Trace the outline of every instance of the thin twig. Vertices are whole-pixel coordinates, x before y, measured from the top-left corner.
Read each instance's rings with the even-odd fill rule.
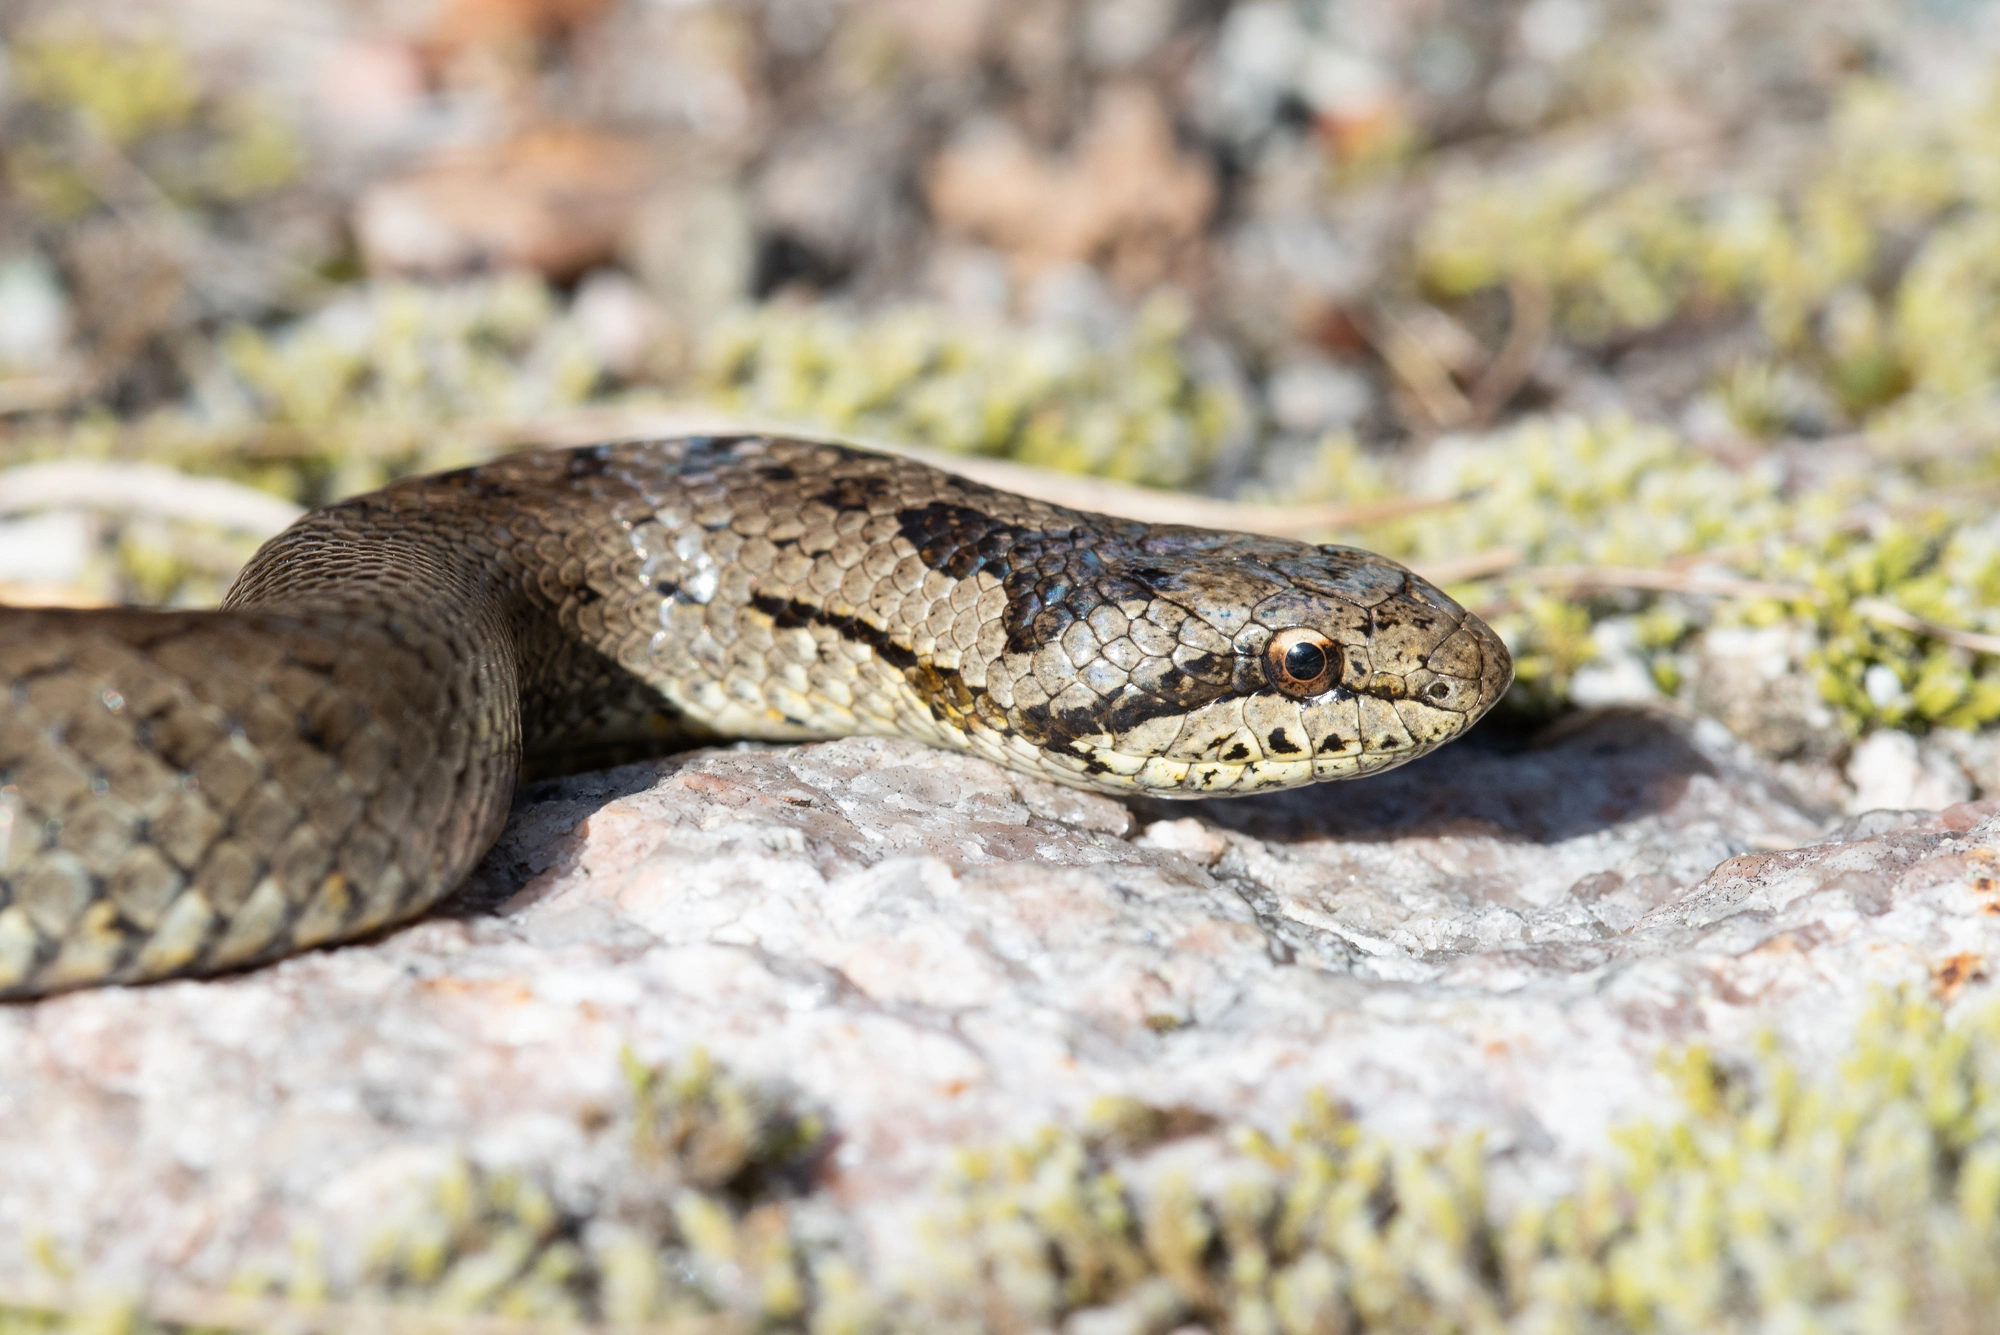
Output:
[[[54,508],[105,511],[213,525],[267,537],[285,528],[303,513],[300,507],[267,493],[221,479],[192,476],[159,464],[122,460],[79,460],[24,465],[0,472],[0,516]]]
[[[2000,655],[2000,636],[1963,630],[1942,625],[1919,617],[1894,604],[1878,598],[1860,598],[1851,603],[1852,611],[1868,620],[1919,634],[1981,654]]]
[[[1475,426],[1486,426],[1514,397],[1528,379],[1552,328],[1553,302],[1547,285],[1538,279],[1520,276],[1509,284],[1510,324],[1498,354],[1481,374],[1469,397],[1470,423]]]
[[[1383,358],[1436,430],[1448,430],[1465,424],[1473,418],[1473,407],[1453,381],[1449,369],[1412,329],[1385,306],[1377,312],[1378,335],[1372,339]]]
[[[1470,582],[1501,574],[1520,566],[1525,558],[1519,550],[1512,548],[1497,548],[1464,556],[1425,563],[1417,567],[1418,573],[1431,582],[1437,584]]]
[[[1443,497],[1403,497],[1355,504],[1331,503],[1297,506],[1268,506],[1196,496],[1095,477],[1065,473],[1003,459],[946,453],[877,438],[856,438],[869,448],[897,454],[984,484],[1061,505],[1151,523],[1173,523],[1302,539],[1464,504],[1472,493]],[[474,420],[445,424],[444,429],[486,440],[494,451],[534,445],[582,444],[610,440],[752,432],[825,438],[825,429],[795,422],[730,414],[697,405],[656,407],[611,406],[579,409],[528,420]],[[413,430],[404,424],[384,424],[380,436],[406,448]]]
[[[1527,566],[1511,572],[1510,577],[1546,587],[1632,589],[1743,598],[1769,598],[1783,600],[1819,600],[1820,594],[1809,586],[1751,579],[1734,575],[1664,568],[1580,565]]]
[[[1050,503],[1150,523],[1180,524],[1290,538],[1305,538],[1458,505],[1470,498],[1465,495],[1436,498],[1401,498],[1353,504],[1335,502],[1300,506],[1266,506],[1170,492],[1101,478],[1066,474],[994,458],[950,456],[918,449],[899,448],[894,451],[986,485],[1027,495]]]

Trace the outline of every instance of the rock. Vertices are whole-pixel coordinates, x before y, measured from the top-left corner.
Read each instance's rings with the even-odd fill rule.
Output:
[[[1317,358],[1299,358],[1275,369],[1265,386],[1271,414],[1279,426],[1294,435],[1305,436],[1350,427],[1366,415],[1372,406],[1374,391],[1366,377],[1357,370]]]
[[[1911,734],[1887,729],[1870,734],[1854,746],[1845,771],[1854,791],[1846,809],[1855,814],[1882,809],[1941,808],[1969,800],[1974,794],[1974,784],[1951,753],[1939,745],[1927,745]]]
[[[97,526],[87,514],[66,511],[34,515],[23,518],[0,518],[0,586],[66,588],[80,584],[98,540]]]
[[[1656,700],[1662,695],[1642,650],[1639,623],[1634,617],[1609,617],[1592,626],[1591,637],[1597,656],[1577,669],[1572,677],[1569,693],[1571,702],[1585,709],[1642,705]]]
[[[1846,756],[1848,737],[1818,688],[1812,657],[1818,641],[1812,628],[1797,622],[1762,627],[1730,626],[1710,628],[1693,639],[1686,655],[1688,685],[1682,696],[1699,714],[1718,720],[1761,755],[1782,765],[1787,778],[1821,810],[1840,811],[1849,795],[1835,764]]]
[[[454,1159],[530,1171],[584,1216],[630,1179],[620,1051],[651,1063],[703,1049],[744,1077],[784,1084],[834,1130],[811,1201],[876,1272],[906,1264],[929,1184],[955,1150],[1078,1119],[1104,1095],[1182,1111],[1194,1128],[1235,1120],[1279,1128],[1312,1089],[1328,1090],[1373,1128],[1407,1138],[1485,1127],[1501,1190],[1532,1193],[1570,1182],[1613,1125],[1661,1106],[1660,1050],[1696,1040],[1739,1055],[1772,1029],[1814,1061],[1832,1060],[1877,985],[1902,983],[1957,996],[2000,954],[2000,802],[1868,816],[1827,832],[1752,753],[1714,725],[1606,711],[1510,751],[1478,736],[1384,777],[1266,797],[1182,804],[1081,794],[899,740],[711,750],[544,785],[525,793],[501,841],[448,915],[357,945],[218,980],[85,992],[0,1010],[0,1237],[38,1237],[85,1273],[128,1281],[167,1274],[211,1287],[310,1232],[336,1285],[353,1272],[392,1201]],[[1075,1327],[1122,1329],[1123,1308]]]
[[[1941,752],[1955,762],[1978,797],[2000,796],[2000,733],[1989,731],[1977,733],[1959,729],[1937,728],[1922,740],[1926,751]]]
[[[0,376],[22,372],[56,368],[65,354],[71,319],[69,302],[51,265],[35,255],[8,255],[0,258]]]
[[[616,269],[599,269],[586,276],[579,285],[571,307],[571,317],[600,362],[619,375],[630,379],[641,372],[659,344],[665,328],[661,311],[637,282]]]
[[[683,165],[670,172],[641,206],[626,241],[627,260],[675,317],[685,324],[697,325],[747,297],[754,274],[756,239],[750,208],[735,185],[698,165]]]

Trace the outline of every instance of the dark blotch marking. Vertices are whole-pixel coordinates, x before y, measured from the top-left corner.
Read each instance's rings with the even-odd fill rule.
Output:
[[[466,495],[483,499],[502,500],[515,498],[520,494],[517,488],[488,474],[488,466],[474,466],[450,471],[420,479],[409,479],[382,492],[366,494],[338,504],[334,507],[363,511],[387,511],[392,507],[387,495],[398,485],[407,486],[420,482],[427,486],[448,484]]]
[[[897,518],[901,535],[913,544],[925,564],[955,579],[965,579],[1005,552],[1011,552],[1020,565],[1027,565],[1017,541],[1026,534],[970,507],[935,501],[921,508],[899,511]],[[998,573],[1011,573],[1003,563]]]
[[[755,609],[770,617],[777,629],[791,629],[821,626],[832,629],[843,637],[867,645],[884,661],[905,672],[918,668],[921,662],[914,651],[895,642],[885,630],[855,616],[839,616],[805,602],[753,593],[750,602]]]
[[[567,477],[573,480],[605,476],[609,472],[611,457],[610,447],[603,445],[596,445],[573,450],[567,458]]]
[[[1115,734],[1129,731],[1143,724],[1164,716],[1181,714],[1185,712],[1182,706],[1136,690],[1128,689],[1112,704],[1105,716],[1107,730]]]
[[[1178,666],[1191,676],[1205,679],[1221,673],[1225,665],[1217,656],[1205,653],[1188,654],[1176,659]]]
[[[1051,716],[1045,704],[1018,708],[1010,714],[1010,723],[1016,732],[1034,745],[1047,747],[1054,743],[1073,740]]]
[[[838,511],[868,511],[871,500],[883,494],[890,485],[887,478],[875,474],[844,475],[837,478],[826,488],[811,498],[828,505]]]
[[[1226,761],[1234,762],[1246,760],[1250,754],[1249,748],[1244,744],[1239,742],[1222,758]]]
[[[956,580],[970,579],[982,569],[1000,579],[1008,601],[1006,653],[1028,654],[1059,637],[1068,626],[1108,599],[1098,582],[1107,579],[1107,557],[1114,562],[1121,553],[1122,538],[1079,526],[1044,529],[1025,528],[1007,523],[971,506],[938,502],[897,512],[900,534],[910,542],[926,565]]]
[[[1303,749],[1292,741],[1282,727],[1272,729],[1267,738],[1267,744],[1273,752],[1284,755],[1299,754]]]
[[[991,707],[985,689],[971,687],[956,670],[940,668],[891,638],[886,630],[856,616],[841,616],[800,601],[753,593],[750,605],[771,618],[776,629],[824,626],[845,638],[869,646],[880,659],[901,671],[936,718],[955,727],[966,728],[974,718],[997,730],[1017,732],[1039,745],[1046,745],[1049,739],[1071,740],[1085,729],[1069,728],[1050,720],[1045,709],[1038,724],[1043,734],[1038,736],[1020,724],[1019,716],[1003,714]]]

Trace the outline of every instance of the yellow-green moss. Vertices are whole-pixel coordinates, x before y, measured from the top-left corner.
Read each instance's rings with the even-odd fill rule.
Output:
[[[1078,331],[970,327],[919,307],[864,318],[846,317],[821,309],[769,307],[728,320],[705,340],[700,363],[700,387],[720,404],[750,415],[814,425],[840,432],[917,442],[956,453],[1002,455],[1049,467],[1165,486],[1196,482],[1228,433],[1243,428],[1243,409],[1230,392],[1193,374],[1182,348],[1188,314],[1181,303],[1161,296],[1143,308],[1128,340],[1095,340]]]
[[[1196,1114],[1109,1099],[1081,1125],[959,1156],[932,1199],[915,1273],[870,1276],[851,1258],[801,1236],[783,1195],[733,1194],[714,1177],[741,1184],[745,1145],[766,1144],[768,1171],[811,1151],[797,1133],[810,1121],[701,1061],[678,1072],[634,1069],[639,1178],[675,1161],[650,1210],[615,1203],[598,1219],[565,1213],[534,1180],[457,1165],[381,1236],[362,1284],[335,1300],[419,1307],[450,1333],[454,1312],[617,1322],[702,1319],[701,1330],[887,1335],[1048,1329],[1163,1332],[1191,1322],[1222,1335],[1316,1335],[1320,1332],[1871,1332],[2000,1330],[2000,1007],[1989,1003],[1948,1021],[1939,1006],[1904,995],[1882,996],[1835,1064],[1804,1070],[1773,1040],[1746,1066],[1722,1063],[1699,1047],[1662,1057],[1677,1112],[1615,1131],[1614,1152],[1585,1166],[1575,1189],[1502,1209],[1488,1197],[1485,1150],[1476,1134],[1417,1146],[1366,1131],[1327,1097],[1312,1097],[1283,1137],[1245,1126],[1227,1130],[1198,1177],[1147,1156],[1213,1124]],[[116,1305],[70,1318],[0,1309],[0,1331],[158,1331]],[[286,1290],[295,1302],[317,1301],[324,1284],[308,1252]],[[716,1161],[697,1144],[738,1146]]]
[[[305,166],[305,152],[295,131],[260,97],[225,93],[204,83],[180,46],[166,37],[117,38],[84,27],[32,33],[8,48],[9,66],[14,78],[12,106],[0,104],[10,130],[4,152],[5,179],[41,220],[60,224],[108,201],[107,194],[131,191],[128,175],[136,168],[150,185],[182,207],[223,206],[266,194],[292,183]],[[107,164],[107,150],[125,159],[117,167]]]
[[[1546,708],[1563,702],[1572,674],[1598,654],[1590,632],[1601,617],[1642,612],[1655,619],[1644,648],[1664,689],[1681,685],[1672,656],[1689,636],[1708,626],[1795,619],[1815,629],[1821,692],[1854,733],[1874,727],[1986,727],[2000,720],[2000,655],[1980,653],[1864,615],[1874,603],[1885,603],[1926,623],[1975,635],[2000,635],[2000,523],[1965,493],[2000,476],[2000,454],[1971,453],[1947,467],[1886,457],[1837,470],[1811,489],[1788,494],[1776,463],[1728,466],[1693,448],[1667,428],[1614,419],[1532,419],[1508,431],[1444,446],[1422,469],[1425,488],[1466,498],[1461,503],[1358,529],[1351,539],[1422,567],[1508,550],[1527,568],[1689,568],[1798,592],[1684,596],[1615,588],[1581,593],[1511,571],[1454,587],[1454,594],[1489,617],[1515,650],[1522,697]],[[1877,664],[1894,674],[1904,689],[1893,697],[1863,684]],[[1348,471],[1336,450],[1325,467]]]
[[[2000,374],[2000,216],[1993,171],[2000,82],[1972,95],[1946,95],[1863,77],[1845,83],[1820,136],[1789,156],[1776,177],[1734,178],[1728,170],[1675,177],[1642,158],[1603,152],[1561,153],[1531,170],[1512,163],[1456,171],[1417,236],[1412,262],[1418,279],[1446,301],[1515,282],[1542,285],[1554,295],[1564,334],[1587,345],[1656,328],[1673,319],[1712,320],[1735,309],[1753,314],[1776,360],[1750,373],[1725,371],[1717,389],[1752,433],[1778,434],[1789,421],[1769,412],[1769,375],[1781,368],[1825,389],[1843,418],[1861,423],[1908,393],[1937,404],[1991,393]],[[1906,263],[1889,264],[1914,236],[1918,243]],[[1895,279],[1892,292],[1878,289],[1885,265]]]

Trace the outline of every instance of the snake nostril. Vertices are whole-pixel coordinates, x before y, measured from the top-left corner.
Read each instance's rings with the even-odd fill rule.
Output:
[[[1448,684],[1441,682],[1435,682],[1428,689],[1426,693],[1432,700],[1443,700],[1450,694]]]

